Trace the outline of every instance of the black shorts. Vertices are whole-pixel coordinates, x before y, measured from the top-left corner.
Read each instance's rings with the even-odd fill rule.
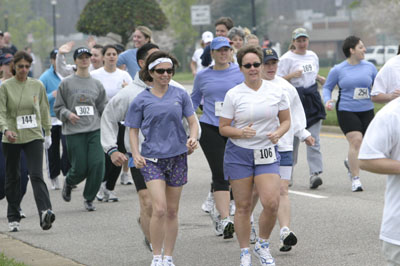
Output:
[[[133,180],[134,181],[137,192],[141,191],[139,190],[147,189],[146,183],[145,183],[143,175],[142,175],[140,170],[134,167],[131,167],[130,169]]]
[[[345,135],[349,132],[354,131],[358,131],[362,133],[364,135],[367,129],[369,124],[372,120],[374,117],[374,110],[372,109],[367,111],[361,112],[338,111],[336,108],[337,117],[339,125],[341,129]]]

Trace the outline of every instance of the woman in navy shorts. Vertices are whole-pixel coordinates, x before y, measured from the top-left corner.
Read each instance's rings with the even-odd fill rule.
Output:
[[[219,128],[221,135],[229,138],[225,148],[224,165],[225,178],[230,181],[236,203],[235,224],[235,229],[241,250],[240,260],[242,265],[251,265],[251,256],[249,252],[250,222],[253,184],[255,184],[263,209],[259,219],[259,237],[255,245],[254,252],[259,259],[262,265],[276,265],[269,251],[269,236],[275,224],[278,210],[280,193],[280,185],[279,166],[280,158],[276,145],[278,141],[288,130],[290,126],[290,114],[288,100],[281,88],[261,78],[262,72],[263,53],[260,47],[246,46],[238,51],[237,58],[240,69],[244,75],[245,81],[228,91],[225,97],[221,114]]]

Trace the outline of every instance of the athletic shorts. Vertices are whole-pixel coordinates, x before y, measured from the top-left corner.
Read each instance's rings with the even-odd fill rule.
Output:
[[[182,186],[187,183],[187,169],[188,171],[187,162],[187,153],[184,153],[170,158],[158,159],[156,163],[146,159],[146,166],[140,169],[146,183],[153,180],[164,180],[168,186],[177,187]]]
[[[342,131],[345,135],[349,132],[353,131],[357,131],[362,133],[364,135],[367,129],[369,124],[372,120],[374,117],[374,109],[362,112],[357,112],[341,111],[337,110],[336,112],[339,125]]]
[[[225,180],[236,180],[241,179],[252,176],[254,177],[263,174],[275,174],[279,175],[280,154],[277,150],[277,146],[275,146],[277,161],[271,164],[255,165],[254,162],[254,152],[252,149],[248,149],[237,146],[228,139],[225,150],[224,159],[224,172]]]
[[[130,167],[131,174],[137,191],[138,192],[141,190],[147,189],[147,187],[143,176],[140,170],[135,167]]]

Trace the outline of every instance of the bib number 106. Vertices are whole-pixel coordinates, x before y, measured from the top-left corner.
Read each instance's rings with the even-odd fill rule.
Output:
[[[276,156],[275,147],[273,146],[269,146],[269,147],[262,149],[258,149],[254,150],[254,160],[256,165],[265,164],[270,164],[275,162],[276,160]]]

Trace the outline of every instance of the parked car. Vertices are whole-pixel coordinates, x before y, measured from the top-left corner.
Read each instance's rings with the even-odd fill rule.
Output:
[[[376,65],[382,65],[387,62],[390,58],[394,57],[397,53],[398,46],[394,45],[389,45],[385,46],[380,45],[376,46],[368,46],[365,55],[365,60],[366,60]]]

